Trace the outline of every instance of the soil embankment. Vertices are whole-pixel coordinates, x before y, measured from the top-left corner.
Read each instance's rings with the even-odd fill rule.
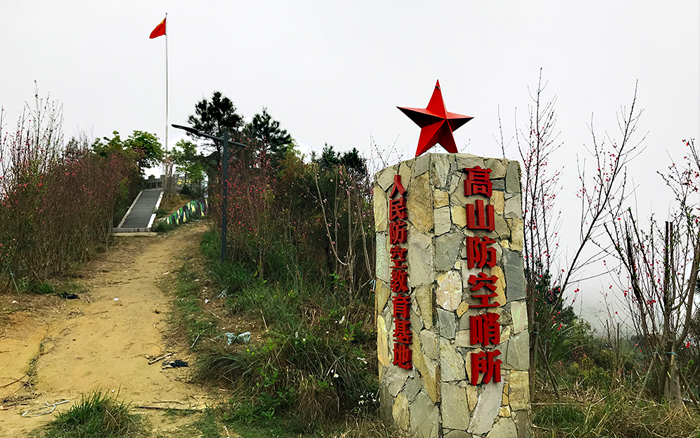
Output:
[[[74,301],[42,297],[42,307],[12,312],[0,321],[0,438],[21,436],[53,419],[53,414],[30,418],[22,417],[21,413],[36,407],[66,399],[70,401],[57,407],[55,411],[64,411],[80,399],[81,394],[93,391],[108,391],[136,406],[181,407],[203,407],[207,398],[198,387],[185,383],[188,368],[161,369],[160,362],[149,365],[149,359],[170,352],[176,353],[173,359],[190,360],[187,346],[167,350],[164,335],[173,297],[162,292],[159,286],[162,282],[167,285],[187,254],[195,251],[205,227],[201,224],[184,227],[166,236],[150,237],[121,237],[112,249],[81,270],[79,281],[89,290]],[[159,411],[140,411],[147,414],[156,430],[177,426],[162,420]],[[23,299],[32,300],[33,296],[17,295],[5,298],[20,306]]]

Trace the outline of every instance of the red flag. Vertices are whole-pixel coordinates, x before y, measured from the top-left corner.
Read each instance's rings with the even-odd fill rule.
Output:
[[[163,35],[166,35],[166,20],[165,18],[162,22],[157,25],[151,33],[149,37],[151,39],[153,39]]]

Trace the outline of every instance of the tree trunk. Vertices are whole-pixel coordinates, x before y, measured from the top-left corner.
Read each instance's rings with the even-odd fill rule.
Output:
[[[669,355],[667,371],[664,377],[664,398],[674,407],[679,407],[683,406],[680,379],[680,375],[675,358],[675,351]]]
[[[532,398],[535,392],[536,382],[536,374],[538,355],[538,350],[537,346],[539,343],[539,323],[535,323],[529,327],[533,327],[530,339],[530,348],[529,355],[530,353],[529,368],[529,375],[530,395]]]

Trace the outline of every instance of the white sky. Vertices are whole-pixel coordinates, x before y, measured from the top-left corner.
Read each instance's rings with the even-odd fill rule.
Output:
[[[665,169],[671,158],[685,155],[680,139],[698,136],[700,129],[700,4],[697,0],[571,1],[351,1],[148,1],[122,0],[117,2],[13,0],[4,2],[0,16],[0,104],[5,108],[7,127],[11,128],[25,101],[32,101],[36,79],[40,93],[63,103],[66,138],[84,131],[98,138],[117,130],[126,138],[134,129],[152,132],[164,138],[165,37],[149,40],[150,31],[168,14],[170,123],[185,124],[197,101],[217,89],[233,100],[240,113],[249,119],[264,106],[302,146],[303,151],[320,151],[326,141],[342,151],[355,147],[369,157],[371,135],[380,149],[387,150],[394,144],[404,160],[413,157],[420,129],[395,106],[425,107],[439,78],[448,110],[475,117],[454,134],[461,151],[488,156],[501,156],[497,142],[499,105],[507,141],[512,136],[515,107],[524,127],[530,88],[535,88],[540,67],[549,83],[544,96],[557,96],[558,128],[563,146],[557,158],[567,173],[561,198],[574,200],[575,159],[591,141],[587,126],[593,113],[598,133],[616,134],[616,113],[631,102],[635,81],[639,80],[638,105],[645,110],[639,125],[640,133],[648,132],[645,153],[631,165],[641,205],[663,215],[670,203],[654,189],[662,183],[655,171]],[[183,134],[170,128],[168,142],[171,147]],[[506,152],[509,158],[518,158],[514,142]]]

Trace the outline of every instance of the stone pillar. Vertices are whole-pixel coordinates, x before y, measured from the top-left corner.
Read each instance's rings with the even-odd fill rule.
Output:
[[[522,438],[530,436],[530,404],[528,379],[529,341],[522,256],[523,228],[519,162],[502,159],[485,158],[464,154],[425,154],[380,171],[375,177],[374,202],[376,237],[376,307],[381,412],[384,418],[412,437],[431,438]],[[403,352],[410,347],[410,363],[395,360],[395,351]],[[410,314],[394,301],[399,295],[410,300]],[[399,270],[407,272],[407,285],[401,290]],[[403,243],[396,238],[398,225],[406,230]],[[395,188],[396,175],[400,175],[401,191]],[[400,327],[406,331],[404,337],[394,332]],[[405,261],[399,256],[405,247]],[[410,335],[406,328],[410,320]]]

